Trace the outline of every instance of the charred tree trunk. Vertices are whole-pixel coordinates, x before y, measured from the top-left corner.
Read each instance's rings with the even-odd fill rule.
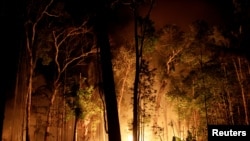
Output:
[[[105,105],[106,107],[108,127],[109,141],[121,141],[120,127],[119,123],[118,112],[116,95],[115,88],[113,72],[112,66],[111,57],[110,45],[107,30],[107,26],[105,22],[107,20],[106,17],[106,9],[101,8],[95,22],[96,22],[95,29],[96,34],[97,38],[97,45],[100,49],[100,55],[102,78],[102,83],[105,99]]]

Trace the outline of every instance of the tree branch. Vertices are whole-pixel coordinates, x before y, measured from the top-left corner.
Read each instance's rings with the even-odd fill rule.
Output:
[[[57,15],[51,14],[46,11],[43,13],[51,17],[60,17]]]
[[[55,0],[50,0],[50,1],[46,6],[41,14],[37,19],[35,22],[32,27],[32,32],[33,32],[31,40],[32,42],[31,41],[32,45],[33,45],[35,37],[36,29],[36,27],[40,20],[43,18],[44,14],[46,14],[46,13],[48,9],[50,5],[51,7],[51,5],[54,1]]]
[[[171,54],[166,64],[167,66],[167,72],[169,75],[170,71],[170,63],[174,61],[176,57],[183,49],[183,48],[180,49],[176,51],[174,49],[172,52],[172,56]]]
[[[62,46],[60,45],[64,43],[66,39],[72,36],[82,34],[87,33],[91,31],[91,29],[87,29],[85,25],[87,24],[87,21],[84,21],[82,25],[76,28],[70,28],[66,29],[62,32],[60,33],[56,36],[55,37],[56,41],[57,40],[66,33],[65,38],[64,36],[60,42],[59,42],[57,46],[59,47]]]
[[[63,67],[61,71],[61,73],[65,71],[65,70],[70,64],[79,59],[87,56],[90,54],[95,53],[97,53],[97,50],[96,49],[92,49],[91,51],[84,53],[80,55],[69,60]]]

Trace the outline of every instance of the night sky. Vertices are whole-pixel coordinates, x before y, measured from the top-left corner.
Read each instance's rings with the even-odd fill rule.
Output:
[[[229,20],[228,17],[229,19],[231,13],[229,12],[230,8],[229,4],[230,0],[178,0],[157,0],[154,8],[152,12],[152,20],[155,21],[157,27],[161,27],[165,24],[167,23],[174,24],[178,25],[185,29],[190,24],[196,20],[199,19],[205,20],[210,23],[213,24],[222,24],[225,20]]]

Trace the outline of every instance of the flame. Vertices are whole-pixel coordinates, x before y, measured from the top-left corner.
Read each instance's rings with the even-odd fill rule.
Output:
[[[127,141],[133,141],[133,137],[130,133],[127,137]]]

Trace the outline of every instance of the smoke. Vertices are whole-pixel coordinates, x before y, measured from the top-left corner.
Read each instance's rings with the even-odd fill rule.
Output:
[[[197,20],[203,20],[207,22],[211,25],[218,25],[225,24],[230,16],[231,13],[229,12],[230,8],[230,0],[224,1],[225,0],[220,1],[210,0],[156,0],[154,6],[150,15],[150,17],[153,21],[156,29],[157,30],[161,28],[167,24],[174,24],[182,28],[184,31],[188,29],[190,24]],[[133,28],[134,25],[133,20],[133,13],[131,8],[125,6],[118,10],[117,9],[115,16],[111,18],[110,31],[111,36],[114,42],[119,43],[123,40],[128,37],[133,38],[134,33]],[[144,5],[143,7],[140,7],[140,15],[145,16],[149,9],[149,4],[148,6]]]

